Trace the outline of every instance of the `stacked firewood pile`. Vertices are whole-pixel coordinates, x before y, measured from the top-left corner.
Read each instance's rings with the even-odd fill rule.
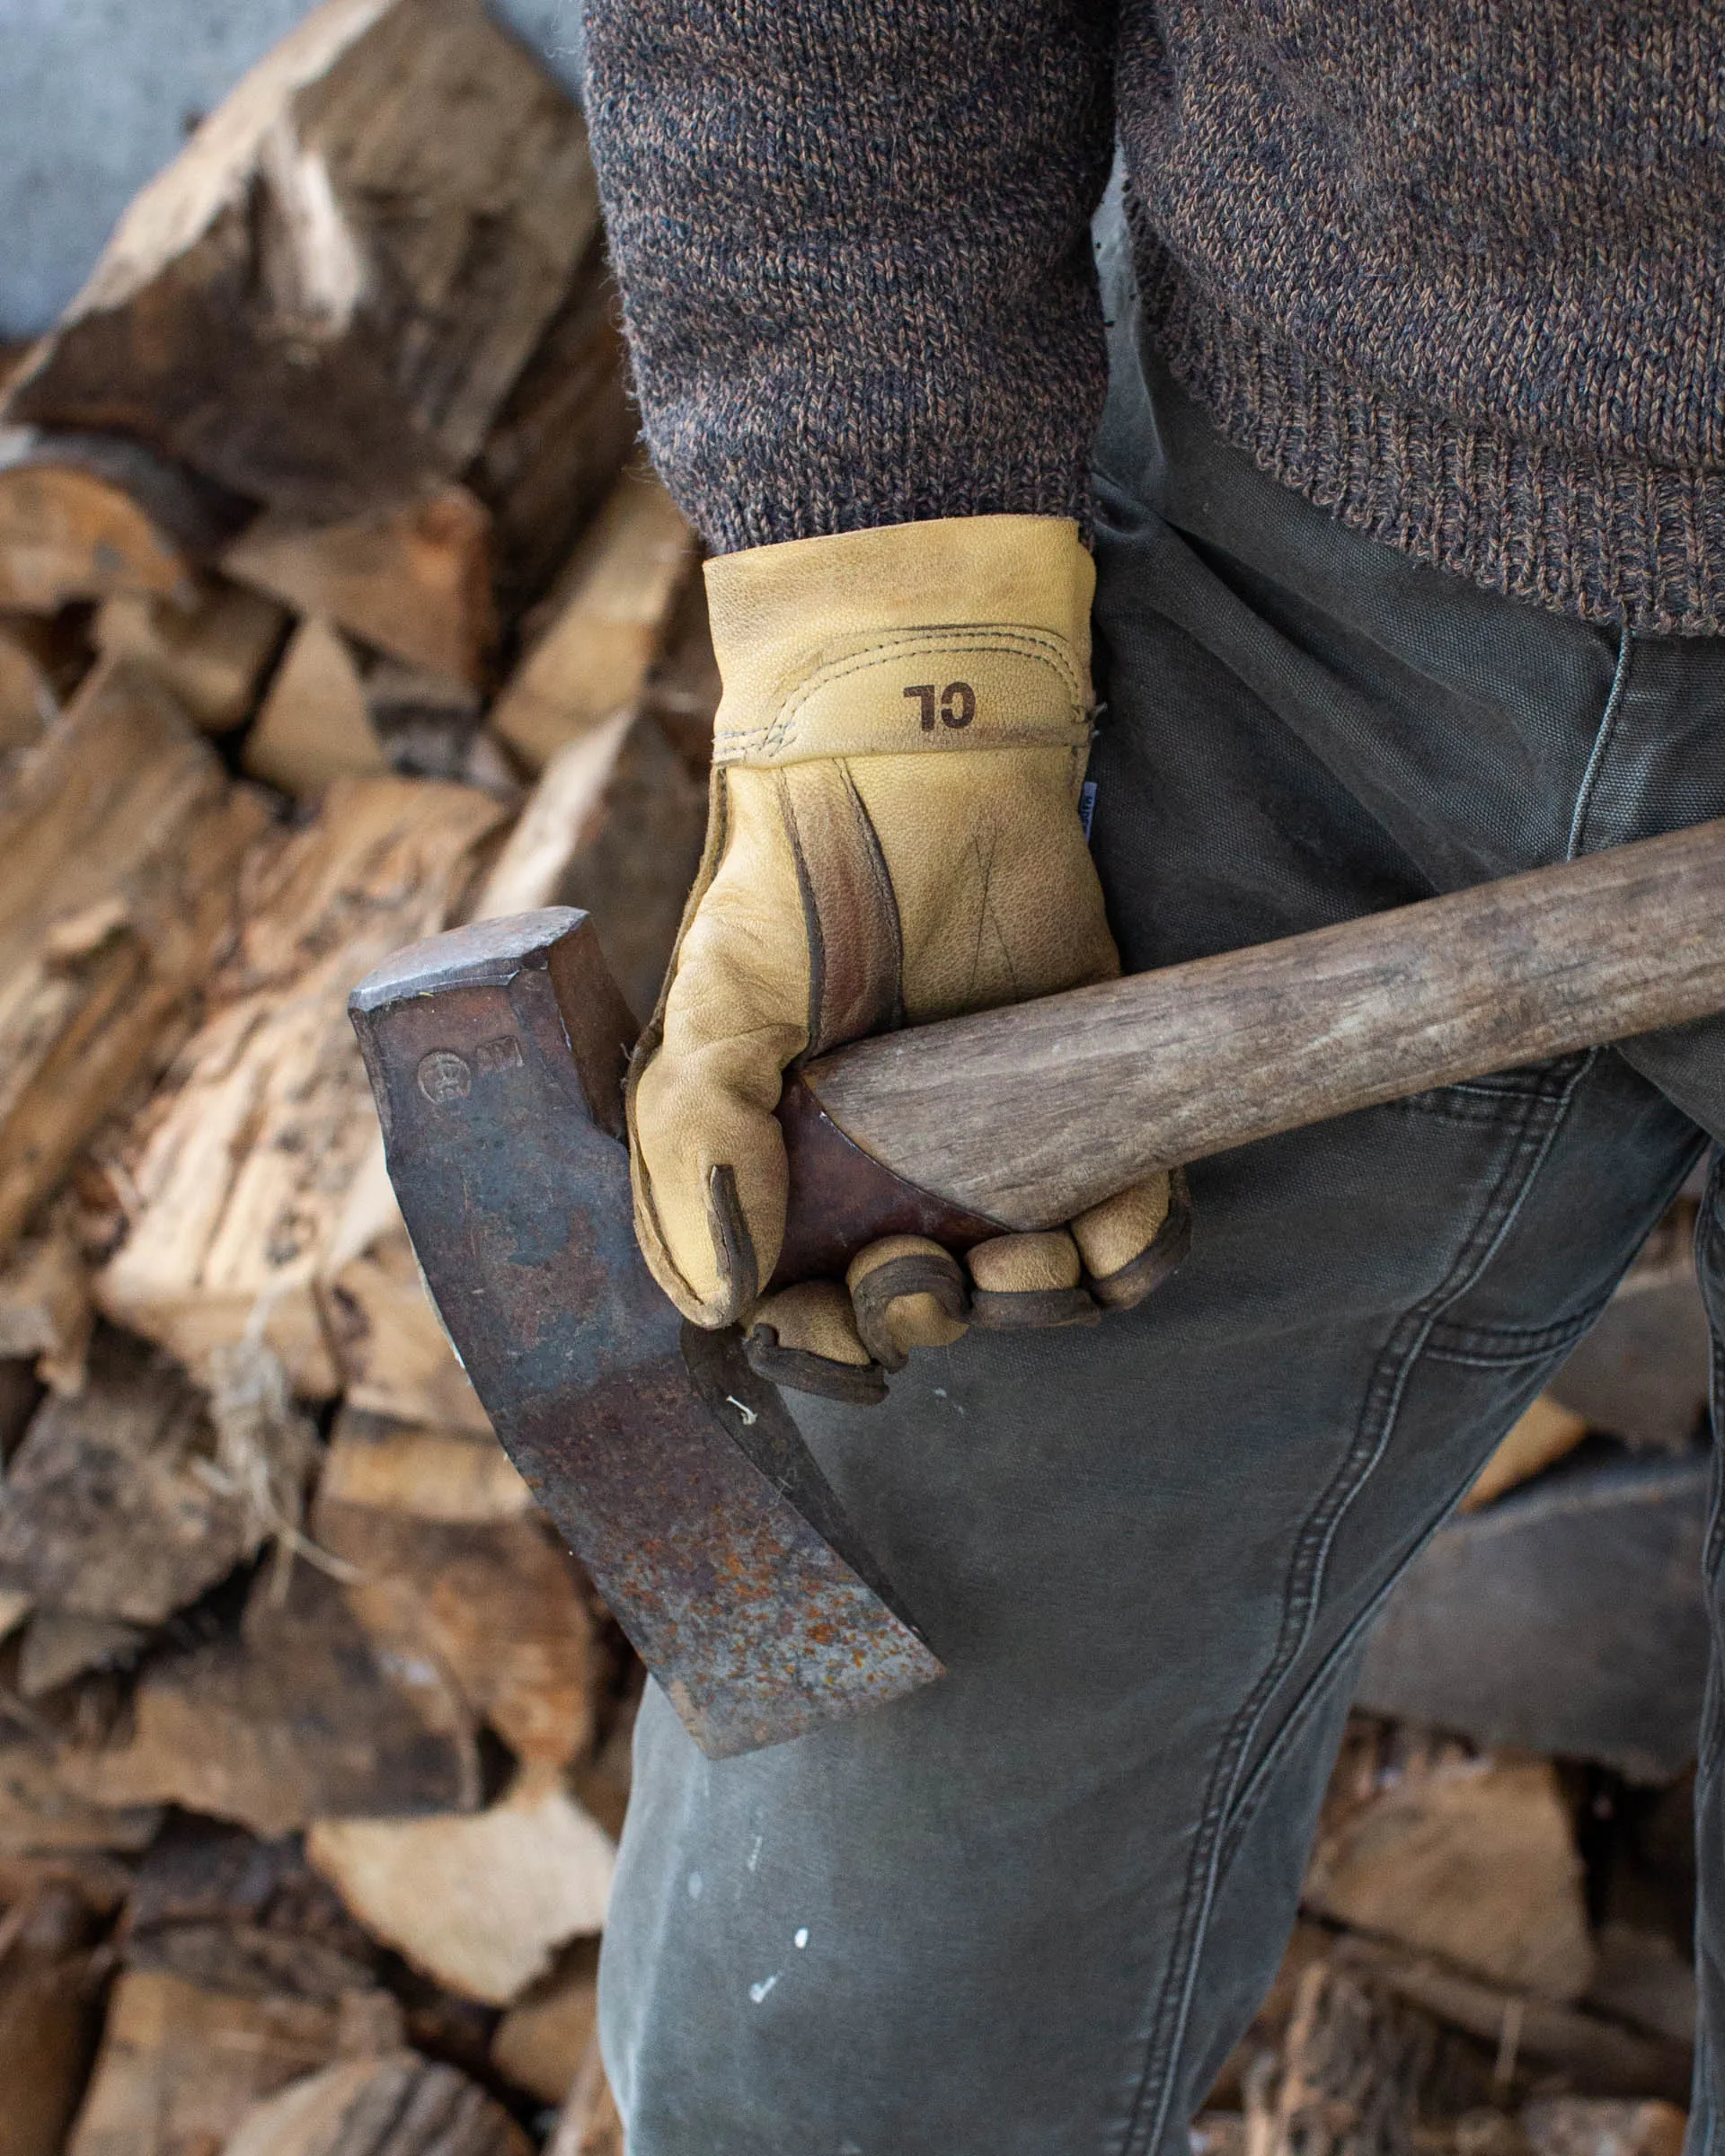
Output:
[[[344,997],[394,948],[451,923],[556,902],[588,906],[627,995],[648,1007],[699,852],[714,685],[692,535],[637,456],[591,167],[578,110],[474,0],[327,0],[231,97],[133,207],[67,317],[12,366],[0,420],[0,2055],[4,2156],[287,2156],[525,2151],[579,2081],[561,2147],[609,2147],[591,2041],[595,1952],[624,1802],[635,1674],[625,1648],[503,1456],[425,1301],[387,1184]]]
[[[699,851],[714,680],[692,535],[637,456],[586,142],[578,111],[474,0],[323,0],[135,204],[66,320],[8,367],[0,415],[0,2081],[1,2156],[620,2156],[593,2036],[596,1948],[624,1807],[638,1669],[502,1454],[426,1303],[388,1185],[344,997],[388,951],[442,925],[554,902],[588,906],[630,1002],[649,1007]],[[1682,1761],[1653,1743],[1518,1730],[1454,1693],[1411,1698],[1405,1653],[1377,1666],[1330,1795],[1302,1922],[1278,1990],[1217,2085],[1199,2138],[1264,2156],[1455,2148],[1461,2156],[1670,2156],[1686,2082],[1690,1996]],[[1699,1405],[1650,1312],[1694,1331],[1694,1288],[1667,1240],[1626,1321],[1642,1361],[1529,1410],[1473,1519],[1535,1533],[1526,1480],[1596,1425],[1631,1437],[1610,1383],[1687,1444]]]

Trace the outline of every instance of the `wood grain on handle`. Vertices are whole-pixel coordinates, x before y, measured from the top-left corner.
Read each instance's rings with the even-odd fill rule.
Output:
[[[807,1066],[803,1081],[842,1132],[901,1178],[969,1211],[1022,1229],[1054,1224],[1149,1171],[1386,1100],[1725,1010],[1725,818],[1675,834],[1296,937],[1064,994],[857,1043]]]

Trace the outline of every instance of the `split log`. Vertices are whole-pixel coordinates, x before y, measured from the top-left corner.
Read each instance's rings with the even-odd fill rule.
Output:
[[[223,2147],[256,2101],[340,2058],[369,2037],[375,2025],[367,2000],[354,2017],[343,2007],[290,1998],[249,1998],[203,1990],[166,1974],[128,1971],[115,1986],[93,2079],[67,2145],[67,2156],[208,2156]]]
[[[546,2156],[626,2156],[624,2128],[605,2070],[596,2038],[591,2044],[546,2152]]]
[[[656,476],[641,466],[631,466],[617,482],[529,632],[529,649],[493,709],[491,728],[531,772],[538,773],[556,750],[637,701],[669,627],[677,594],[694,558],[694,535]]]
[[[579,117],[570,97],[473,0],[324,0],[231,94],[127,211],[84,289],[13,384],[3,410],[13,420],[123,433],[306,521],[353,515],[459,473],[471,461],[563,295],[597,224],[597,192]]]
[[[1658,1240],[1625,1277],[1599,1318],[1550,1382],[1551,1395],[1594,1427],[1640,1448],[1680,1452],[1694,1445],[1706,1416],[1711,1353],[1709,1326],[1695,1274],[1692,1237],[1685,1233]]]
[[[479,737],[482,702],[473,688],[447,674],[429,673],[385,657],[375,662],[366,674],[365,691],[372,724],[392,768],[405,774],[433,779],[469,779],[473,770],[473,751]],[[490,744],[509,797],[518,799],[520,791],[504,760]]]
[[[372,1414],[495,1443],[485,1411],[430,1303],[388,1178],[381,1138],[374,1134],[365,1160],[355,1175],[342,1216],[332,1239],[323,1294],[343,1390],[351,1407]]]
[[[297,627],[243,748],[242,764],[246,774],[302,800],[315,799],[337,778],[384,773],[390,765],[372,722],[359,662],[339,632],[321,620],[312,618]]]
[[[723,689],[712,645],[704,577],[694,573],[686,579],[677,603],[663,648],[650,674],[641,697],[642,709],[658,720],[692,774],[704,785],[710,770],[714,721]]]
[[[310,1869],[297,1837],[264,1842],[236,1828],[184,1816],[172,1821],[142,1859],[128,1897],[119,1941],[126,1967],[165,1971],[207,1989],[257,1997],[288,1994],[338,2006],[366,1994],[376,2011],[376,2049],[393,2049],[402,2039],[402,2019],[386,1993],[374,1990],[378,1952],[341,1905],[332,1889]]]
[[[673,944],[686,890],[698,864],[705,820],[705,792],[669,746],[656,720],[623,711],[555,753],[490,873],[473,912],[486,919],[559,903],[589,910],[612,970],[637,1012],[650,1011]],[[375,1141],[332,1244],[325,1297],[348,1396],[358,1407],[411,1422],[485,1432],[490,1426],[427,1298],[384,1168],[381,1141]]]
[[[504,1800],[475,1816],[407,1820],[319,1820],[307,1834],[307,1857],[332,1883],[366,1929],[446,1988],[488,2004],[507,2007],[545,1974],[557,1949],[572,1938],[597,1933],[603,1925],[615,1859],[613,1842],[557,1785],[526,1776]]]
[[[12,1908],[29,1902],[49,1888],[70,1891],[102,1921],[111,1921],[122,1911],[132,1885],[133,1873],[129,1862],[100,1851],[47,1851],[21,1855],[0,1851],[0,1908]]]
[[[1579,1859],[1569,1815],[1550,1763],[1449,1758],[1425,1766],[1411,1763],[1358,1804],[1330,1818],[1319,1837],[1302,1896],[1307,1911],[1445,1957],[1492,1981],[1557,2000],[1573,2000],[1585,1992],[1593,1969]]]
[[[1665,1934],[1611,1920],[1600,1927],[1597,1936],[1597,1962],[1585,2003],[1614,2017],[1680,2043],[1693,2042],[1696,2023],[1698,1985],[1690,1958]]]
[[[252,2108],[226,2145],[222,2156],[531,2156],[533,2143],[500,2105],[455,2068],[405,2051],[389,2056],[336,2064]]]
[[[0,2086],[6,2097],[0,2107],[0,2156],[60,2156],[65,2136],[84,2087],[97,2033],[90,1945],[93,1926],[90,1910],[67,1888],[49,1888],[0,1919]]]
[[[75,1393],[82,1388],[94,1321],[89,1275],[73,1207],[62,1194],[40,1214],[33,1228],[0,1261],[0,1356],[7,1364],[27,1364],[42,1383],[59,1392]],[[13,1446],[0,1440],[0,1457],[9,1457]]]
[[[164,1031],[207,981],[231,929],[238,863],[265,820],[259,802],[231,786],[217,758],[158,681],[129,661],[99,668],[61,723],[17,763],[0,803],[0,1250],[12,1242],[94,1127],[145,1068]]]
[[[619,324],[620,305],[600,235],[595,234],[562,305],[500,411],[466,482],[492,513],[493,579],[502,616],[513,622],[544,595],[636,443],[640,420],[626,387],[626,362]]]
[[[1562,2097],[1535,2100],[1523,2107],[1520,2119],[1534,2156],[1682,2156],[1687,2122],[1685,2111],[1672,2102]]]
[[[22,1699],[32,1702],[56,1692],[82,1675],[100,1672],[117,1674],[131,1668],[148,1642],[146,1630],[122,1621],[51,1610],[36,1613],[30,1620],[20,1644],[18,1658],[18,1691]]]
[[[1636,2033],[1570,2006],[1494,1985],[1400,1947],[1350,1935],[1336,1942],[1333,1958],[1340,1967],[1414,2004],[1493,2048],[1513,2070],[1517,2059],[1561,2072],[1581,2093],[1659,2098],[1681,2104],[1689,2092],[1692,2063],[1689,2046]]]
[[[641,1698],[639,1666],[625,1666],[625,1679],[633,1689],[616,1710],[597,1752],[567,1777],[571,1790],[581,1806],[614,1840],[621,1841],[632,1784],[632,1736]]]
[[[597,1681],[592,1623],[578,1575],[536,1515],[487,1522],[435,1520],[336,1501],[321,1490],[310,1523],[314,1541],[351,1569],[341,1592],[383,1657],[434,1661],[474,1721],[487,1725],[523,1765],[555,1771],[587,1753],[594,1736]]]
[[[0,1856],[20,1858],[99,1851],[128,1852],[146,1848],[161,1825],[161,1808],[152,1805],[128,1805],[123,1798],[110,1805],[100,1789],[83,1796],[66,1786],[57,1749],[42,1732],[0,1722]]]
[[[1307,1967],[1297,1982],[1292,2017],[1280,2059],[1266,2058],[1263,2070],[1247,2077],[1245,2146],[1258,2156],[1412,2156],[1437,2119],[1459,2113],[1482,2092],[1433,2018],[1368,1986],[1329,1959]]]
[[[382,778],[334,783],[315,822],[283,846],[259,879],[217,1010],[183,1051],[174,1076],[153,1107],[130,1171],[141,1206],[126,1242],[96,1278],[97,1303],[119,1322],[161,1343],[195,1373],[208,1374],[212,1351],[245,1339],[253,1320],[303,1395],[329,1397],[339,1383],[317,1293],[352,1178],[376,1135],[369,1091],[345,1011],[348,990],[388,952],[439,927],[464,895],[474,849],[501,820],[498,806],[473,789]]]
[[[422,1656],[406,1663],[380,1652],[348,1606],[338,1584],[308,1561],[296,1565],[285,1599],[267,1576],[253,1586],[240,1632],[163,1656],[146,1670],[133,1700],[129,1727],[107,1746],[66,1749],[58,1762],[58,1781],[73,1794],[117,1805],[172,1804],[242,1825],[265,1839],[293,1832],[314,1818],[358,1815],[396,1816],[473,1807],[478,1798],[479,1772],[473,1725],[458,1695],[438,1668]]]
[[[263,676],[284,641],[288,616],[275,601],[232,583],[212,579],[202,582],[189,607],[161,598],[126,593],[106,599],[96,614],[93,634],[98,649],[105,658],[131,657],[149,667],[160,677],[202,730],[221,735],[240,725],[254,710]]]
[[[1704,1455],[1632,1460],[1605,1447],[1613,1456],[1591,1461],[1585,1450],[1543,1479],[1444,1527],[1406,1573],[1366,1648],[1356,1699],[1367,1710],[1460,1731],[1482,1748],[1513,1745],[1560,1756],[1598,1760],[1639,1780],[1669,1780],[1694,1757],[1708,1661],[1707,1620],[1700,1586],[1711,1465]]]
[[[547,2104],[562,2105],[569,2098],[597,2036],[597,1943],[583,1940],[562,1957],[556,1969],[505,2014],[493,2037],[491,2054],[492,2065],[508,2081]]]
[[[533,1515],[536,1507],[532,1493],[493,1436],[448,1427],[420,1427],[357,1409],[350,1401],[333,1429],[319,1480],[319,1504],[367,1508],[434,1523],[473,1525],[515,1522]]]
[[[26,616],[0,619],[0,757],[33,745],[59,714],[60,703],[49,667]]]
[[[46,435],[27,428],[0,426],[0,607],[48,615],[73,601],[100,599],[117,594],[158,596],[187,606],[196,602],[198,565],[211,559],[232,535],[239,512],[234,500],[134,441],[100,435]]]
[[[562,748],[552,759],[483,888],[475,917],[490,919],[552,904],[580,907],[591,915],[608,966],[631,1008],[641,1015],[651,1011],[675,941],[686,894],[699,864],[706,817],[706,789],[688,773],[656,720],[623,711]]]
[[[237,1490],[223,1487],[214,1471],[215,1434],[203,1397],[176,1365],[137,1342],[111,1333],[96,1344],[87,1387],[76,1397],[50,1397],[40,1409],[0,1489],[0,1586],[24,1593],[37,1606],[93,1619],[153,1627],[197,1598],[259,1548],[263,1531]]]
[[[1588,1433],[1587,1420],[1544,1392],[1529,1405],[1506,1436],[1460,1503],[1463,1513],[1477,1511],[1538,1473],[1574,1449]]]
[[[411,665],[478,687],[496,632],[491,579],[491,516],[468,490],[453,482],[415,499],[371,508],[338,522],[309,526],[279,514],[261,517],[227,549],[222,563],[228,575],[289,605],[296,613],[333,621],[365,642]]]

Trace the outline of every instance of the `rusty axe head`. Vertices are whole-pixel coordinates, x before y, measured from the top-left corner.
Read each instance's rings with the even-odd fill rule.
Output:
[[[774,1388],[748,1366],[735,1334],[705,1333],[683,1322],[652,1280],[634,1244],[620,1087],[634,1029],[583,914],[564,907],[486,923],[420,941],[367,977],[349,1000],[383,1127],[390,1174],[430,1294],[502,1444],[705,1752],[718,1757],[774,1743],[915,1690],[942,1672],[853,1530]]]

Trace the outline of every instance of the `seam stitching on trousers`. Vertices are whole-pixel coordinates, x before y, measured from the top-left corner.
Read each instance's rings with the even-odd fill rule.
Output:
[[[1429,1352],[1446,1360],[1516,1361],[1529,1360],[1571,1345],[1596,1322],[1612,1299],[1609,1290],[1580,1312],[1542,1328],[1449,1325],[1441,1321],[1434,1326]]]
[[[1478,1124],[1513,1120],[1521,1106],[1529,1100],[1561,1101],[1572,1080],[1576,1057],[1556,1062],[1533,1083],[1492,1085],[1464,1082],[1379,1104],[1384,1109]]]
[[[1326,1699],[1334,1678],[1342,1672],[1364,1632],[1369,1630],[1402,1577],[1403,1568],[1384,1584],[1325,1657],[1239,1794],[1221,1846],[1217,1873],[1217,1888],[1224,1885],[1240,1848],[1269,1791],[1280,1759]],[[1422,1530],[1415,1547],[1416,1555],[1448,1516],[1453,1507],[1446,1503]]]
[[[1119,2156],[1150,2156],[1164,2134],[1201,1952],[1219,1879],[1218,1860],[1234,1807],[1251,1783],[1239,1780],[1247,1749],[1264,1714],[1310,1635],[1334,1533],[1393,1431],[1403,1392],[1440,1311],[1472,1286],[1508,1232],[1560,1127],[1579,1081],[1596,1059],[1592,1051],[1579,1061],[1558,1099],[1535,1091],[1522,1097],[1520,1111],[1501,1118],[1512,1138],[1508,1155],[1445,1279],[1394,1323],[1369,1382],[1354,1441],[1296,1540],[1284,1589],[1282,1628],[1268,1664],[1235,1716],[1217,1751],[1194,1837],[1166,1975],[1152,2019],[1139,2084],[1128,2112]]]
[[[1721,1454],[1721,1410],[1725,1410],[1725,1354],[1712,1328],[1710,1309],[1710,1365],[1709,1408],[1713,1436],[1709,1526],[1703,1556],[1703,1578],[1712,1653],[1698,1753],[1696,1784],[1697,1807],[1715,1779],[1725,1744],[1725,1699],[1721,1698],[1721,1671],[1725,1668],[1725,1621],[1721,1621],[1718,1586],[1720,1566],[1725,1551],[1725,1461]],[[1725,1197],[1725,1149],[1715,1149],[1697,1229],[1698,1272],[1705,1263],[1699,1247],[1703,1235],[1717,1240],[1717,1209]]]
[[[1619,649],[1613,678],[1593,747],[1578,791],[1564,858],[1573,862],[1580,851],[1598,780],[1613,738],[1626,690],[1631,669],[1633,640],[1626,626],[1620,632]]]

